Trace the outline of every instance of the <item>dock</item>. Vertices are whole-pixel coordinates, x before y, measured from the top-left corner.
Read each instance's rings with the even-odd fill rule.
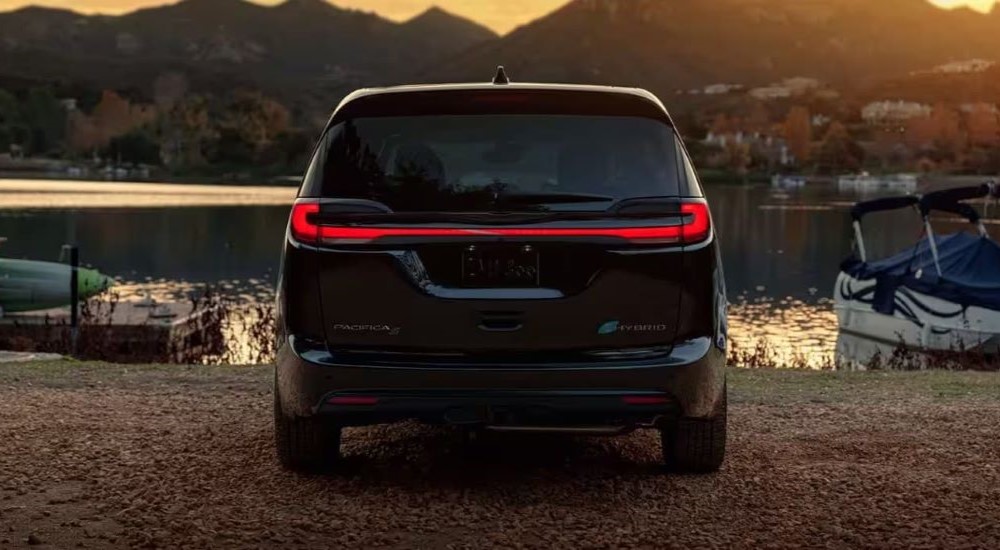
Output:
[[[202,363],[206,357],[222,354],[225,350],[226,340],[223,333],[225,314],[220,306],[197,307],[191,302],[154,303],[139,301],[108,302],[92,300],[81,306],[80,323],[75,335],[71,323],[70,308],[64,308],[20,314],[8,314],[0,320],[0,351],[65,354],[82,359],[127,363]]]
[[[43,361],[55,361],[63,358],[61,355],[52,353],[38,353],[26,352],[0,351],[0,364],[7,363],[42,362]]]

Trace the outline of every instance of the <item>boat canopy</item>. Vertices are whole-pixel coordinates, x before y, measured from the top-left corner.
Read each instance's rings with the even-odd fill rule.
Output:
[[[877,280],[873,305],[876,311],[891,315],[895,310],[894,297],[896,290],[903,287],[967,307],[972,306],[1000,310],[1000,245],[985,236],[979,236],[964,232],[954,234],[934,236],[939,258],[940,276],[936,268],[930,241],[925,237],[913,247],[888,258],[872,262],[866,262],[854,256],[844,261],[841,268],[844,272],[859,280]]]

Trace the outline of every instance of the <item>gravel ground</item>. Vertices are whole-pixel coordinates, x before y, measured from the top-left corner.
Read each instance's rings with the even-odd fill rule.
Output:
[[[657,440],[652,432],[611,439],[499,435],[467,443],[454,431],[409,425],[346,431],[347,472],[337,476],[305,478],[280,471],[272,454],[270,372],[263,368],[127,367],[62,362],[0,366],[0,546],[73,547],[475,547],[786,547],[800,545],[831,547],[1000,547],[1000,375],[967,373],[817,373],[766,371],[731,371],[731,450],[721,474],[704,477],[665,475],[659,470]]]

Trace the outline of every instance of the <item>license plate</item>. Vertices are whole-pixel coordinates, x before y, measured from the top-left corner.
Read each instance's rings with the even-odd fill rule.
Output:
[[[531,245],[513,246],[468,246],[463,254],[462,265],[463,285],[474,287],[536,287],[540,285],[539,262],[539,255],[536,249]]]

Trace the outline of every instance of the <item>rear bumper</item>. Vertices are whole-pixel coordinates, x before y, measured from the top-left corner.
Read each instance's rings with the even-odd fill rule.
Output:
[[[679,415],[677,404],[663,395],[651,393],[622,395],[615,392],[595,391],[485,391],[476,390],[450,391],[383,391],[365,392],[336,392],[317,409],[319,413],[334,418],[340,426],[354,426],[386,423],[414,419],[430,423],[465,426],[516,427],[614,427],[622,429],[657,424],[663,417],[672,418]]]
[[[725,386],[725,354],[706,337],[676,345],[669,357],[628,363],[549,364],[520,367],[485,367],[481,365],[399,366],[343,364],[324,349],[309,349],[291,337],[279,350],[276,368],[276,385],[283,411],[287,416],[329,415],[342,425],[366,425],[412,419],[455,424],[520,425],[635,425],[651,423],[665,416],[706,417],[713,416]]]

